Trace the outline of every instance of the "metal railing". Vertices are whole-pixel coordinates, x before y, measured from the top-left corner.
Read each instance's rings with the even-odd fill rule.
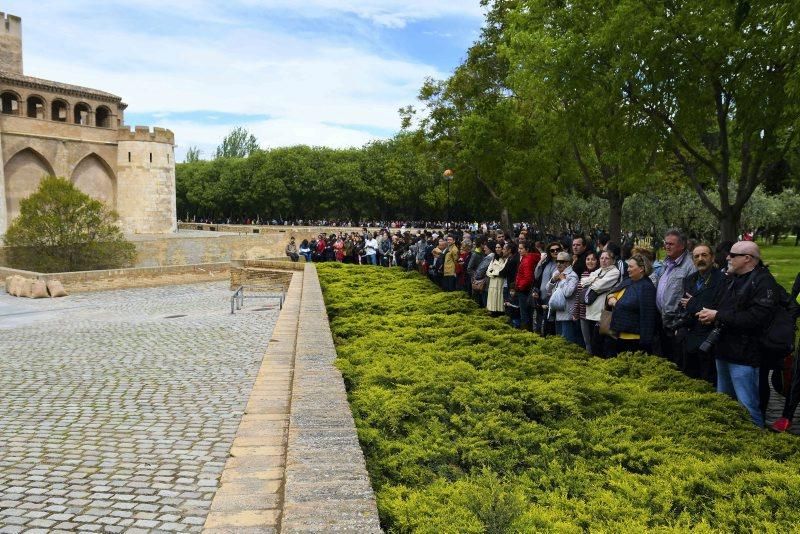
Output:
[[[235,310],[241,310],[244,303],[244,299],[278,299],[279,305],[279,310],[281,310],[284,302],[286,293],[282,291],[278,294],[265,295],[251,294],[245,295],[245,286],[242,285],[237,288],[231,297],[231,314],[235,314]]]

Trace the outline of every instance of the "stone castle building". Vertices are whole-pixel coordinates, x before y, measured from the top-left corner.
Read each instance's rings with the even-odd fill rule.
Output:
[[[114,209],[119,215],[125,233],[168,233],[176,230],[174,134],[169,130],[136,126],[133,130],[124,124],[124,111],[127,106],[119,96],[93,89],[31,77],[23,74],[21,18],[0,12],[0,156],[0,235],[4,234],[10,223],[19,213],[20,201],[34,192],[44,175],[55,175],[69,179],[76,187]]]

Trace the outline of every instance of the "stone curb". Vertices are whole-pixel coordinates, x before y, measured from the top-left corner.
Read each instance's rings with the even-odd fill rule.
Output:
[[[204,527],[204,532],[215,533],[242,532],[277,532],[281,513],[285,474],[287,436],[296,342],[303,287],[303,273],[297,271],[290,282],[283,308],[280,314],[257,376],[220,480],[221,484],[214,497]]]
[[[334,365],[336,354],[316,269],[313,264],[306,264],[303,278],[303,297],[300,309],[286,460],[286,473],[283,508],[279,531],[284,532],[343,532],[376,533],[381,532],[375,498],[370,483],[341,373]]]

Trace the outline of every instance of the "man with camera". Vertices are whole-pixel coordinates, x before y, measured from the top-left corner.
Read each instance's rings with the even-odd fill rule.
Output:
[[[748,411],[754,424],[764,428],[764,416],[761,410],[759,391],[759,369],[762,363],[760,336],[769,323],[776,305],[775,279],[761,261],[759,246],[751,241],[739,241],[733,245],[727,257],[728,265],[728,278],[716,301],[715,309],[702,308],[696,315],[700,323],[715,326],[699,350],[713,350],[716,359],[717,379],[717,391],[737,399]]]
[[[703,352],[698,349],[713,329],[713,325],[703,325],[695,315],[705,307],[713,305],[725,279],[723,272],[714,265],[714,252],[708,244],[699,244],[692,251],[692,259],[697,271],[685,278],[683,286],[683,296],[680,300],[680,306],[685,311],[678,323],[676,338],[679,343],[679,368],[689,376],[705,380],[714,385],[716,381],[716,365],[713,355],[708,352]]]

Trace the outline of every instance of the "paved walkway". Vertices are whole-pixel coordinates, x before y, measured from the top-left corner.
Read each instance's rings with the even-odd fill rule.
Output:
[[[271,301],[251,303],[235,315],[230,315],[228,282],[82,294],[55,300],[19,299],[0,293],[0,532],[53,532],[62,531],[127,532],[162,531],[199,532],[203,527],[278,315]]]

